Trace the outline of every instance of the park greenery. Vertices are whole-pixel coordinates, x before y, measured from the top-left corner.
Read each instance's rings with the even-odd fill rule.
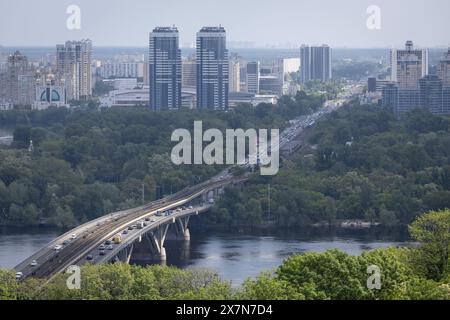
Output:
[[[344,220],[362,220],[373,223],[380,223],[386,226],[407,225],[425,211],[450,208],[450,118],[434,116],[423,110],[413,111],[400,121],[395,120],[391,112],[377,107],[362,107],[355,102],[330,115],[327,119],[320,121],[310,135],[302,151],[282,162],[283,167],[275,177],[252,176],[243,193],[238,187],[228,189],[224,196],[217,202],[212,214],[202,217],[207,223],[234,226],[238,224],[252,227],[264,225],[282,227],[295,227],[316,224],[337,224]],[[269,184],[270,188],[270,209],[269,204]]]
[[[0,225],[30,226],[40,224],[63,227],[71,227],[111,212],[134,207],[180,190],[212,176],[223,168],[216,166],[199,165],[175,166],[170,160],[171,149],[176,143],[171,141],[171,135],[174,129],[181,128],[192,130],[195,120],[202,120],[204,129],[217,128],[223,131],[227,128],[285,128],[289,119],[318,110],[325,99],[323,95],[308,95],[300,91],[295,97],[281,97],[277,106],[262,104],[255,108],[244,105],[227,112],[204,110],[185,110],[153,112],[147,108],[127,108],[97,109],[92,102],[83,107],[69,109],[63,108],[51,108],[47,110],[16,110],[0,112],[0,128],[10,128],[14,136],[13,144],[9,147],[0,147]],[[29,148],[32,140],[34,148]]]
[[[247,279],[242,285],[236,288],[230,282],[222,280],[214,271],[199,269],[182,270],[171,267],[155,266],[141,267],[122,264],[86,265],[81,268],[81,290],[69,290],[66,284],[69,274],[60,274],[47,283],[43,280],[29,278],[19,282],[15,280],[13,271],[0,270],[0,299],[11,300],[121,300],[125,299],[140,300],[232,300],[236,299],[257,300],[390,300],[450,300],[450,274],[448,266],[450,238],[450,210],[428,212],[410,224],[410,231],[413,238],[419,242],[418,247],[406,248],[390,248],[364,252],[359,256],[352,256],[336,250],[319,253],[307,253],[290,256],[275,270],[262,272],[259,276]],[[371,273],[367,271],[369,266],[377,266],[380,271],[380,288],[374,289],[369,286]]]

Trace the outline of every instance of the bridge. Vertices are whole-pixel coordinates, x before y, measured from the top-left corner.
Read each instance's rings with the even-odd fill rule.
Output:
[[[141,243],[146,244],[145,248],[149,249],[148,255],[158,260],[166,260],[166,252],[163,244],[170,230],[178,239],[189,240],[190,236],[188,225],[190,217],[206,212],[211,208],[214,199],[222,194],[226,186],[244,183],[247,179],[247,175],[235,178],[228,169],[218,175],[205,182],[181,191],[173,195],[140,207],[113,213],[107,215],[86,223],[62,235],[28,258],[14,268],[20,275],[20,280],[30,276],[49,279],[73,265],[80,266],[87,263],[99,264],[117,261],[129,263],[136,246]],[[324,108],[312,115],[300,117],[291,121],[292,125],[281,134],[279,144],[274,147],[281,150],[302,133],[304,129],[312,126],[322,117],[342,106],[352,98],[353,94],[349,94],[334,100],[327,101]],[[248,170],[251,166],[248,159],[242,167]],[[112,240],[120,234],[120,241]]]
[[[199,185],[191,187],[172,195],[140,207],[113,213],[107,215],[86,223],[60,236],[15,267],[16,272],[22,273],[21,279],[31,276],[41,278],[51,278],[57,274],[63,272],[72,265],[80,266],[87,263],[99,264],[118,261],[129,263],[135,244],[145,242],[149,250],[148,254],[157,260],[166,260],[166,254],[164,244],[169,228],[178,239],[191,240],[188,225],[190,217],[206,212],[210,209],[215,199],[223,193],[226,186],[240,184],[247,180],[247,176],[235,177],[226,171],[217,176]],[[120,241],[112,241],[119,234]]]

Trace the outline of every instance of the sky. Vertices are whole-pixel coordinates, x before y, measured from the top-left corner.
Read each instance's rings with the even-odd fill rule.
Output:
[[[12,1],[0,0],[0,46],[50,46],[70,40],[91,39],[95,46],[148,46],[148,33],[156,26],[176,25],[180,32],[180,45],[185,46],[194,45],[196,32],[203,26],[223,25],[227,32],[227,40],[234,43],[239,42],[251,43],[256,47],[277,46],[282,47],[297,46],[303,43],[312,44],[328,44],[335,47],[364,48],[403,46],[406,40],[411,39],[420,47],[450,46],[450,0],[444,0],[189,0],[16,0]],[[65,12],[70,5],[78,5],[81,11],[80,30],[69,30],[65,24],[70,15]],[[366,26],[369,15],[366,11],[371,4],[380,7],[380,29],[371,30]]]

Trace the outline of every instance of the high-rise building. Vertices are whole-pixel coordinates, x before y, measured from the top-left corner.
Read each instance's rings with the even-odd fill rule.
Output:
[[[196,88],[197,82],[197,74],[196,76],[197,69],[197,65],[195,59],[191,58],[187,58],[189,59],[184,59],[182,62],[182,88],[186,88],[190,89],[192,88]]]
[[[428,75],[419,80],[420,102],[420,107],[429,110],[432,114],[437,115],[446,115],[450,114],[450,106],[448,96],[449,92],[448,88],[443,88],[443,81],[436,75]]]
[[[23,55],[17,50],[14,54],[7,57],[7,61],[0,78],[0,100],[12,104],[29,104],[30,101],[24,95],[26,89],[25,86],[33,86],[32,71],[29,63],[27,57]],[[30,92],[35,92],[32,87]]]
[[[65,86],[68,100],[80,100],[89,98],[92,94],[92,70],[91,66],[92,58],[92,41],[88,40],[74,41],[68,41],[63,45],[57,45],[56,50],[56,70],[58,81],[61,84]]]
[[[450,87],[450,47],[447,52],[441,60],[438,67],[438,75],[441,80],[442,80],[444,88],[445,87]]]
[[[382,102],[383,106],[392,107],[394,113],[397,118],[401,118],[406,113],[414,109],[424,109],[429,111],[435,115],[450,115],[450,87],[443,87],[443,81],[436,75],[427,75],[419,80],[417,89],[404,89],[399,88],[398,84],[389,84],[382,88],[382,94],[383,97]]]
[[[428,74],[428,51],[425,49],[414,49],[413,42],[411,41],[407,41],[404,50],[393,49],[391,52],[391,81],[397,82],[400,89],[417,89],[419,80],[420,79]]]
[[[221,27],[203,27],[197,34],[196,60],[197,64],[197,108],[228,109],[229,77],[229,70],[228,51],[226,47],[226,33],[225,28]]]
[[[149,46],[150,50],[149,57],[150,98],[150,107],[154,110],[158,110],[168,108],[177,109],[181,107],[182,64],[181,61],[181,51],[179,48],[179,35],[177,27],[157,27],[150,33]]]
[[[150,81],[149,74],[149,65],[148,60],[149,58],[147,54],[145,55],[144,56],[143,74],[143,82],[144,86],[149,86]]]
[[[237,59],[230,59],[229,64],[229,92],[240,92],[240,69],[241,69],[240,65],[240,61]]]
[[[249,93],[258,94],[259,92],[260,71],[260,63],[258,62],[248,62],[247,65],[247,81],[246,79],[247,87],[247,92]]]
[[[327,82],[331,80],[332,76],[332,49],[327,45],[320,46],[316,47],[312,46],[302,45],[300,49],[301,73],[301,79],[302,83],[309,81],[316,81]]]
[[[35,99],[35,95],[36,81],[35,76],[32,74],[28,74],[24,75],[19,75],[18,80],[18,98],[17,103],[21,105],[32,105]]]

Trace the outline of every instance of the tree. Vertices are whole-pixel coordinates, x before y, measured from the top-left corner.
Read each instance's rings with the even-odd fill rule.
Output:
[[[18,287],[16,279],[15,281],[14,272],[12,271],[0,269],[0,300],[15,300],[17,296],[16,295],[16,294]]]
[[[409,228],[409,230],[413,238],[421,243],[421,246],[419,250],[420,254],[419,258],[426,271],[426,276],[431,279],[438,280],[442,279],[447,270],[449,257],[450,243],[450,209],[446,209],[441,211],[431,211],[419,217],[413,222]]]
[[[324,253],[309,253],[301,255],[295,255],[290,257],[281,265],[277,271],[279,279],[286,281],[292,285],[300,293],[307,299],[338,299],[343,300],[364,299],[370,296],[366,288],[366,283],[361,281],[361,276],[360,265],[357,258],[336,250],[332,250]]]
[[[296,290],[289,282],[278,279],[271,272],[264,272],[254,279],[249,278],[244,283],[241,290],[237,295],[237,299],[248,300],[304,300],[305,296]]]

